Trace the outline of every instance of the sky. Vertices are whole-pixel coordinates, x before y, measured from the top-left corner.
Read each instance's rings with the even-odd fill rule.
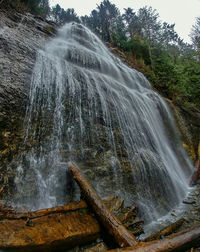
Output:
[[[178,34],[184,41],[189,43],[191,42],[189,36],[188,36],[191,30],[192,25],[194,25],[196,17],[200,16],[200,0],[110,0],[110,2],[116,5],[120,10],[123,14],[123,9],[129,7],[136,11],[140,8],[146,6],[150,6],[154,9],[156,9],[159,14],[161,21],[165,21],[170,24],[175,23],[175,30]],[[85,15],[89,15],[91,11],[97,7],[97,4],[101,4],[102,0],[75,0],[71,1],[65,0],[49,0],[51,7],[58,3],[61,7],[65,9],[70,8],[74,8],[76,12],[79,16]]]

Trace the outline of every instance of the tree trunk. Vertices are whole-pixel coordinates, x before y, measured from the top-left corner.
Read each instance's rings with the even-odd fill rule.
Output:
[[[168,239],[163,240],[159,240],[147,242],[142,242],[135,246],[134,246],[127,248],[121,249],[109,250],[109,252],[170,252],[185,251],[190,248],[197,247],[200,245],[200,225],[197,226],[189,229],[184,230],[180,232],[167,237],[166,238]]]
[[[172,233],[176,230],[182,225],[185,220],[186,219],[182,218],[177,221],[171,224],[159,231],[154,234],[151,235],[144,240],[146,242],[152,241],[158,239],[159,239],[163,236],[166,236]]]
[[[152,50],[150,44],[148,43],[149,59],[150,57],[151,66],[151,70],[154,71],[154,63],[152,57]]]
[[[104,227],[108,230],[109,234],[114,238],[116,242],[120,247],[124,247],[131,246],[138,244],[138,242],[134,236],[129,232],[117,218],[116,216],[115,216],[108,210],[103,202],[92,187],[88,182],[86,179],[76,166],[74,166],[70,161],[68,164],[69,169],[71,170],[74,177],[77,182],[81,188],[83,194],[85,198],[85,199],[97,215],[99,218]]]

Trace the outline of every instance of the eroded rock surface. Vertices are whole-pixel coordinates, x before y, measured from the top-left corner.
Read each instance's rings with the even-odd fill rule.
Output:
[[[22,143],[24,138],[23,127],[23,121],[25,113],[27,101],[31,79],[31,75],[38,49],[43,47],[45,41],[56,33],[56,26],[50,22],[43,21],[43,20],[30,14],[23,14],[0,10],[0,72],[1,76],[0,81],[0,168],[0,183],[1,187],[4,187],[4,192],[7,192],[7,185],[13,182],[9,179],[13,177],[14,170],[8,164],[21,150],[20,144]],[[24,146],[25,150],[31,146]]]
[[[198,156],[198,146],[200,142],[200,112],[197,110],[188,109],[183,107],[177,106],[172,102],[172,101],[168,100],[167,101],[170,106],[171,110],[172,111],[178,127],[180,131],[181,136],[184,148],[186,149],[191,158],[194,162],[197,160]]]

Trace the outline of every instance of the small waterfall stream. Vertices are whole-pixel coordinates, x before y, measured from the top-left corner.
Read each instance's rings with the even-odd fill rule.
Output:
[[[19,161],[15,181],[16,190],[13,196],[13,205],[28,205],[32,210],[62,204],[66,201],[66,161],[71,160],[75,161],[86,175],[100,195],[104,196],[113,193],[123,197],[126,203],[136,202],[147,220],[155,219],[165,214],[172,208],[179,204],[188,190],[188,183],[192,170],[192,165],[180,142],[179,135],[168,107],[160,95],[153,91],[149,83],[143,75],[135,70],[130,68],[112,54],[102,42],[88,29],[80,24],[70,23],[61,28],[57,37],[53,39],[45,45],[44,49],[39,51],[33,72],[30,93],[30,101],[25,118],[25,144],[31,146],[28,151],[24,153]]]

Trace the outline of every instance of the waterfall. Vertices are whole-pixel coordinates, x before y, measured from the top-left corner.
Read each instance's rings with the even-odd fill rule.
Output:
[[[60,29],[57,36],[47,43],[38,53],[32,76],[30,92],[30,100],[25,117],[24,127],[25,131],[25,146],[29,146],[22,156],[18,164],[15,180],[16,191],[13,196],[13,204],[18,205],[26,204],[33,209],[48,207],[63,204],[66,200],[66,162],[70,160],[76,162],[100,195],[102,197],[112,193],[123,197],[126,204],[135,202],[139,205],[140,211],[147,220],[151,220],[163,215],[179,204],[187,192],[189,180],[192,170],[192,165],[181,144],[174,120],[165,101],[152,88],[147,80],[142,74],[123,63],[120,59],[113,55],[100,39],[87,28],[80,24],[70,23]]]

